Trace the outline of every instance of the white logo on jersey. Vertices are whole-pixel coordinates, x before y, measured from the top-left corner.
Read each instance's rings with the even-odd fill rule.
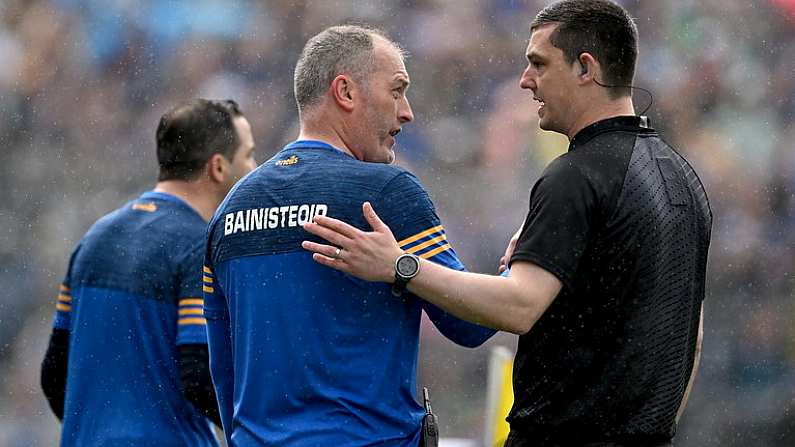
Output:
[[[224,219],[224,236],[228,235],[243,232],[292,227],[299,227],[309,222],[317,215],[326,215],[329,207],[324,204],[302,204],[267,208],[247,209],[225,214]]]

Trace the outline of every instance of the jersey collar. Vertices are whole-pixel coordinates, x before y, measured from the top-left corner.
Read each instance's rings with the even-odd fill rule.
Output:
[[[198,216],[201,217],[199,214],[192,206],[182,199],[174,195],[162,192],[154,191],[147,191],[140,196],[138,200],[160,200],[173,203],[188,209]]]
[[[585,144],[598,135],[602,133],[614,131],[628,131],[642,133],[655,133],[654,129],[650,127],[650,122],[647,116],[619,116],[595,122],[579,131],[571,140],[569,146],[569,151],[573,150],[577,147]]]
[[[348,157],[353,158],[350,154],[325,142],[317,140],[296,140],[284,147],[281,151],[286,151],[294,149],[320,149],[329,150],[343,155]]]

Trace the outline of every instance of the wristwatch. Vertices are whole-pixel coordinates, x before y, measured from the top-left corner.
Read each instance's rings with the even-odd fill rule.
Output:
[[[392,286],[392,294],[395,296],[401,296],[409,281],[417,275],[419,271],[420,263],[419,257],[413,254],[405,253],[398,257],[395,263],[395,280]]]

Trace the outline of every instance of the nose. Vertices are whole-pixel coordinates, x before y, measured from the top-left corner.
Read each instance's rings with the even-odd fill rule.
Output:
[[[400,103],[398,110],[398,119],[401,124],[404,124],[413,121],[414,119],[413,111],[407,98],[403,96],[403,100]]]
[[[520,79],[520,87],[523,89],[527,89],[534,90],[536,86],[534,79],[534,73],[532,67],[528,64],[527,68],[523,72]]]

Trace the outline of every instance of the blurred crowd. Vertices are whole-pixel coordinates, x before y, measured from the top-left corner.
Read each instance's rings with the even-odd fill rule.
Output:
[[[429,190],[455,249],[471,270],[493,272],[508,240],[526,214],[530,187],[548,161],[566,150],[566,138],[539,130],[532,95],[519,89],[529,22],[545,0],[283,0],[242,1],[184,0],[2,0],[0,8],[0,240],[0,446],[55,445],[59,427],[40,391],[37,375],[50,330],[57,289],[73,246],[96,219],[152,186],[156,179],[154,129],[161,114],[181,100],[197,97],[237,99],[252,124],[260,162],[267,159],[297,135],[297,116],[292,94],[292,69],[306,39],[329,25],[351,22],[378,25],[407,49],[412,86],[408,93],[417,119],[398,136],[398,162],[415,172]],[[795,363],[793,290],[795,223],[795,2],[788,0],[623,0],[639,26],[641,45],[636,84],[653,92],[653,99],[641,92],[634,95],[638,113],[647,108],[653,125],[696,166],[707,188],[715,214],[705,310],[705,342],[700,374],[678,435],[678,446],[795,445]],[[516,337],[503,334],[476,351],[456,347],[425,324],[419,382],[431,386],[445,436],[479,439],[483,429],[487,356],[491,345],[515,346]]]

